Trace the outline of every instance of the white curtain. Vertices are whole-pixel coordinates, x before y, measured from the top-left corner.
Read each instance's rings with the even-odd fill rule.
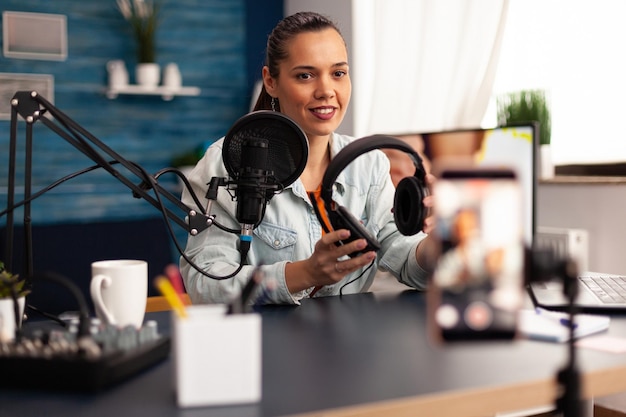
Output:
[[[502,36],[504,30],[509,0],[353,0],[353,29],[352,60],[354,135],[359,137],[375,133],[395,134],[432,131],[480,126],[490,98],[498,61]]]

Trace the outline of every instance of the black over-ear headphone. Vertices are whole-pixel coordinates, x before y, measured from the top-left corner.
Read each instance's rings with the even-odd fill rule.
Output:
[[[360,252],[353,253],[349,256],[356,256],[363,252],[380,249],[380,244],[346,208],[332,201],[332,192],[336,178],[347,165],[360,155],[375,149],[384,148],[398,149],[409,154],[416,168],[414,175],[401,180],[396,187],[393,209],[394,219],[398,229],[404,235],[413,235],[422,230],[424,220],[428,214],[428,210],[423,206],[422,200],[429,194],[425,178],[426,174],[421,159],[415,150],[403,141],[393,137],[382,135],[374,135],[355,140],[342,149],[331,161],[323,177],[321,189],[321,197],[324,202],[324,207],[333,230],[346,229],[350,230],[350,237],[344,241],[338,242],[338,245],[345,244],[357,239],[364,238],[367,242],[367,247]],[[326,232],[331,231],[320,213],[316,211],[317,216]]]

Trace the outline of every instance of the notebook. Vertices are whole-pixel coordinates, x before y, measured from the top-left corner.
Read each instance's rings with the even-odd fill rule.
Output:
[[[578,312],[593,314],[605,314],[626,313],[626,275],[607,274],[592,272],[586,272],[577,277],[578,285],[578,296],[574,303]],[[551,282],[535,282],[528,285],[529,293],[535,305],[549,310],[564,311],[567,307],[567,302],[562,290],[562,283],[550,281]]]
[[[566,313],[549,311],[540,309],[532,309],[530,310],[521,310],[519,315],[518,328],[520,334],[530,339],[561,343],[570,340],[569,317]],[[577,339],[604,331],[608,329],[610,324],[610,317],[601,315],[577,314],[574,320],[574,338]]]

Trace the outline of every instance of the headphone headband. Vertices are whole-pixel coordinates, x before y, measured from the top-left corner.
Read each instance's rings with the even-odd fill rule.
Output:
[[[332,197],[332,192],[334,184],[338,176],[349,163],[362,154],[375,149],[386,148],[401,150],[409,154],[416,168],[414,176],[419,176],[423,181],[424,173],[422,166],[422,160],[413,148],[401,140],[394,137],[379,134],[361,138],[353,141],[342,149],[331,162],[326,171],[323,177],[321,189],[321,198],[325,201],[330,201]]]
[[[422,230],[424,219],[428,213],[423,206],[422,201],[428,193],[428,189],[425,183],[425,173],[421,159],[413,148],[399,139],[393,137],[381,135],[374,135],[355,140],[343,148],[330,162],[323,177],[321,189],[321,196],[329,223],[326,228],[324,216],[316,209],[316,214],[321,224],[328,230],[335,230],[344,228],[350,230],[350,237],[336,244],[342,245],[361,238],[365,239],[368,245],[362,250],[349,255],[356,256],[363,252],[372,250],[376,251],[382,248],[380,244],[361,223],[359,219],[354,217],[347,208],[340,205],[333,205],[332,194],[334,183],[340,172],[351,162],[363,153],[376,149],[383,148],[397,149],[409,154],[415,165],[416,169],[414,175],[403,179],[397,184],[393,207],[394,219],[399,231],[405,235],[413,235]]]

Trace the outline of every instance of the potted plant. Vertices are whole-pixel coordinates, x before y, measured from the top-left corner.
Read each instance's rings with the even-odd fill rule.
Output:
[[[550,178],[554,176],[554,168],[551,159],[551,152],[550,148],[551,138],[551,118],[549,104],[544,90],[537,89],[535,90],[522,90],[505,94],[497,98],[497,109],[498,123],[503,126],[532,122],[538,122],[540,159],[540,178]]]
[[[147,87],[154,87],[159,84],[160,76],[160,68],[156,61],[156,32],[159,21],[160,4],[154,0],[116,0],[118,8],[125,20],[129,22],[137,45],[137,53],[136,80],[138,84]]]
[[[176,155],[172,160],[172,166],[177,168],[194,167],[201,158],[203,154],[196,149],[195,149]]]
[[[18,303],[18,318],[17,325],[21,326],[21,319],[24,313],[25,299],[26,295],[30,292],[30,288],[26,281],[18,276],[17,274],[13,274],[5,269],[4,263],[0,260],[0,343],[10,342],[14,339],[16,322],[15,317],[15,307],[14,298],[16,298]]]

